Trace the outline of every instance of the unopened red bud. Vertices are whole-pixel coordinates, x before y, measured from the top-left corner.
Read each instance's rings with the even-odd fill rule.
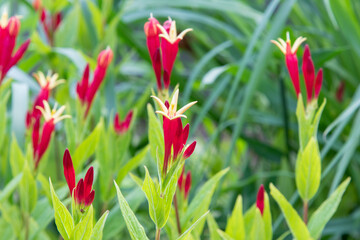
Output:
[[[194,141],[194,142],[190,144],[187,148],[184,153],[184,158],[186,159],[190,157],[194,151],[194,150],[196,146],[196,141]]]
[[[18,18],[19,17],[11,17],[9,20],[8,24],[9,30],[9,35],[14,37],[18,35],[20,27],[20,22]]]
[[[263,215],[264,207],[264,194],[265,192],[264,187],[265,186],[261,185],[258,192],[257,196],[256,205],[259,210],[260,210],[261,214],[262,215]]]
[[[322,85],[323,79],[323,70],[321,67],[317,74],[315,82],[315,99],[317,99],[319,95]]]
[[[144,30],[146,37],[151,37],[158,36],[160,33],[160,31],[157,25],[159,24],[158,20],[156,18],[152,17],[151,17],[147,20],[150,20],[144,24]]]
[[[107,68],[111,62],[113,58],[113,53],[109,46],[106,49],[101,52],[100,53],[98,57],[98,62],[99,66],[103,68]]]
[[[185,198],[187,198],[191,187],[192,178],[191,176],[191,172],[189,171],[186,176],[185,184],[185,188],[184,190],[185,194]]]

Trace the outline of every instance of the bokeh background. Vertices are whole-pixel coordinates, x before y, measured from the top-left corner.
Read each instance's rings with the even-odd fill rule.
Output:
[[[195,30],[188,34],[180,44],[179,55],[174,68],[171,83],[172,88],[179,83],[180,91],[180,105],[195,100],[199,102],[187,112],[190,125],[190,138],[198,140],[197,149],[187,165],[193,174],[193,184],[190,199],[202,183],[221,169],[230,166],[231,170],[217,188],[211,204],[211,210],[220,227],[224,228],[237,196],[241,194],[244,199],[244,210],[255,202],[258,187],[263,183],[267,192],[269,182],[275,183],[288,199],[292,200],[297,208],[301,210],[301,204],[295,192],[294,165],[298,146],[298,131],[295,115],[296,97],[286,69],[283,55],[269,40],[285,37],[288,30],[293,41],[299,36],[305,36],[312,52],[315,68],[324,68],[324,83],[319,99],[327,98],[327,103],[320,124],[318,137],[322,155],[322,186],[310,206],[317,207],[338,185],[347,176],[351,176],[352,181],[335,216],[324,230],[324,239],[360,239],[360,157],[359,152],[360,130],[360,1],[354,0],[271,0],[170,0],[42,0],[52,13],[61,12],[62,20],[51,41],[49,41],[39,20],[39,13],[34,10],[32,0],[0,0],[0,11],[8,10],[9,15],[21,15],[21,30],[18,45],[27,38],[31,38],[31,44],[24,58],[9,72],[8,77],[13,78],[12,93],[7,110],[9,131],[14,133],[20,145],[25,148],[25,115],[39,89],[31,74],[38,70],[56,72],[68,82],[56,88],[54,100],[64,105],[76,100],[75,85],[80,79],[86,62],[95,67],[97,54],[109,45],[114,50],[114,59],[94,106],[97,118],[109,121],[116,110],[123,115],[136,104],[137,108],[137,119],[131,144],[130,156],[147,144],[147,116],[145,103],[150,102],[151,88],[155,88],[155,78],[147,51],[143,26],[151,12],[159,21],[164,22],[169,16],[176,21],[178,31],[191,27]],[[136,214],[145,228],[151,231],[153,226],[148,215],[147,203],[141,191],[133,192],[134,185],[129,177],[123,184],[124,191],[136,199]],[[49,162],[47,166],[47,174],[55,179],[64,180],[57,168],[66,145],[63,135],[57,133],[56,140],[51,145],[50,157],[58,164]],[[118,207],[114,206],[104,231],[104,239],[116,239],[127,231]],[[275,236],[280,236],[287,228],[275,202],[271,200]],[[12,177],[6,173],[8,165],[2,160],[0,189]],[[56,236],[55,224],[51,223],[46,228],[50,236]],[[144,164],[156,167],[150,157]],[[141,176],[144,168],[140,167],[134,172]],[[298,53],[300,63],[303,50],[301,46]],[[5,140],[3,148],[8,148],[9,142]],[[205,226],[204,239],[209,235]]]

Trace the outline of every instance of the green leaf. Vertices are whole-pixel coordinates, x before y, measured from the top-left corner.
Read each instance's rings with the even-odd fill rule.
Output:
[[[20,182],[19,189],[20,187],[20,202],[22,211],[29,213],[31,213],[35,206],[36,206],[37,200],[37,191],[36,182],[27,164],[25,164],[23,171],[23,176]]]
[[[164,155],[164,140],[162,127],[160,122],[156,116],[152,107],[151,104],[148,104],[147,107],[148,116],[149,120],[149,127],[148,131],[151,155],[155,161],[157,161],[157,157],[158,155],[159,159],[163,159]],[[158,161],[161,166],[160,170],[161,168],[162,170],[162,161]]]
[[[55,32],[55,40],[56,46],[65,47],[73,47],[77,39],[78,34],[77,36],[79,25],[79,20],[82,15],[80,3],[76,2],[73,6],[60,25],[58,30],[56,31]]]
[[[109,211],[107,210],[98,221],[95,225],[92,231],[92,233],[90,239],[91,240],[101,240],[103,235],[103,229],[105,225],[105,223],[109,213]]]
[[[225,232],[221,231],[223,230],[217,229],[217,233],[221,236],[221,239],[226,240],[236,240],[230,236]]]
[[[264,223],[260,210],[256,207],[255,206],[254,211],[255,215],[253,220],[251,229],[249,235],[246,237],[250,240],[264,240],[265,238],[265,230]]]
[[[22,172],[25,162],[25,158],[16,140],[16,138],[13,134],[12,139],[12,140],[10,148],[10,163],[13,177],[14,176],[15,176]]]
[[[205,183],[197,193],[191,202],[182,218],[181,219],[181,226],[185,227],[190,225],[192,221],[192,219],[197,219],[207,211],[208,211],[209,206],[218,181],[228,172],[229,168],[227,168],[220,171]],[[199,222],[200,226],[195,230],[197,231],[201,231],[203,226],[204,222],[200,223]]]
[[[308,143],[303,152],[299,152],[297,161],[296,162],[296,182],[297,188],[302,199],[307,202],[315,195],[318,189],[320,184],[321,174],[321,163],[320,154],[318,148],[317,142],[313,136]]]
[[[86,214],[85,216],[81,218],[80,222],[76,225],[71,235],[71,240],[77,240],[81,239],[86,240],[90,239],[91,233],[92,235],[93,223],[93,207],[91,204],[89,208],[86,212]]]
[[[311,235],[314,239],[319,239],[324,228],[328,221],[329,221],[336,211],[339,205],[343,195],[349,184],[351,179],[348,177],[331,195],[327,200],[323,202],[319,208],[313,213],[309,221],[308,228]]]
[[[148,239],[148,238],[143,227],[139,222],[123,196],[118,186],[114,180],[114,184],[116,188],[119,204],[122,214],[124,218],[131,237],[134,240],[140,240],[138,239],[144,240]]]
[[[157,228],[163,228],[167,221],[169,217],[173,198],[176,190],[177,184],[177,176],[175,173],[171,178],[168,185],[164,189],[162,195],[159,191],[159,187],[155,185],[149,173],[147,168],[145,167],[146,174],[142,188],[145,194],[148,201],[149,209],[150,216],[154,223],[156,224]]]
[[[193,224],[180,236],[176,239],[179,240],[186,240],[191,232],[201,221],[205,219],[206,215],[210,212],[208,211],[204,214]]]
[[[0,203],[4,200],[6,200],[16,188],[19,184],[22,179],[23,173],[20,173],[10,181],[0,193]]]
[[[281,209],[282,213],[283,213],[287,223],[294,238],[298,240],[308,240],[312,239],[308,230],[305,224],[296,211],[286,199],[273,184],[270,184],[270,193],[275,200],[278,204]]]
[[[237,199],[232,213],[227,223],[225,233],[229,235],[232,238],[239,240],[245,239],[245,229],[244,225],[242,201],[242,197],[239,195]]]
[[[103,127],[103,122],[101,119],[100,121],[92,132],[77,148],[73,156],[73,162],[75,171],[79,169],[82,165],[95,151],[96,147],[98,143],[101,130]]]
[[[265,192],[263,217],[264,224],[265,230],[265,238],[266,240],[270,240],[273,239],[272,228],[272,223],[270,206],[269,197],[267,193]]]
[[[121,169],[118,174],[116,181],[119,185],[121,182],[129,172],[139,165],[144,159],[149,150],[149,146],[146,146],[136,155],[125,164]]]
[[[53,206],[55,213],[55,221],[57,228],[64,240],[69,240],[72,233],[74,229],[74,222],[72,217],[70,213],[63,203],[60,201],[55,192],[50,178],[49,177],[50,188],[52,199]]]
[[[219,234],[217,230],[219,229],[219,228],[214,218],[211,213],[207,215],[207,221],[208,227],[210,234],[210,240],[221,240],[221,236]]]

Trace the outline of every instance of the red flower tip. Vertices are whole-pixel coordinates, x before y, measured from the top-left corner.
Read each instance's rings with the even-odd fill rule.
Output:
[[[157,37],[160,33],[160,31],[157,25],[159,24],[158,20],[152,16],[150,16],[149,21],[144,24],[144,30],[146,37]]]
[[[96,191],[92,190],[89,195],[86,196],[84,204],[86,207],[92,204],[93,200],[94,200],[95,192]]]
[[[81,204],[83,203],[85,199],[84,192],[84,182],[83,178],[81,178],[78,183],[75,190],[75,203],[80,205]]]
[[[18,35],[20,27],[20,22],[18,18],[19,17],[14,16],[10,18],[8,24],[9,31],[9,35],[14,37]]]
[[[110,47],[107,47],[106,49],[101,52],[100,53],[98,57],[98,65],[103,68],[107,68],[108,66],[111,62],[113,58],[113,53]]]
[[[189,171],[186,176],[185,184],[185,188],[184,190],[185,194],[185,198],[187,198],[191,187],[192,178],[191,176],[191,172]]]
[[[258,192],[257,196],[256,205],[257,207],[260,211],[263,216],[264,206],[264,194],[265,192],[264,187],[265,186],[261,185]]]
[[[64,153],[63,159],[64,175],[68,185],[71,196],[72,196],[73,190],[75,187],[75,171],[73,165],[73,164],[70,153],[69,152],[67,148]]]
[[[129,128],[132,120],[133,114],[133,110],[129,111],[124,120],[125,121],[121,121],[118,113],[116,113],[114,120],[114,128],[116,132],[116,133],[121,134],[125,133]]]
[[[186,149],[184,153],[184,159],[186,159],[190,157],[193,153],[196,146],[196,141],[195,141],[191,143]]]
[[[323,79],[323,70],[321,67],[317,74],[315,84],[315,99],[317,99],[319,95],[322,85]]]
[[[310,50],[308,45],[306,45],[305,48],[304,52],[303,57],[302,69],[305,81],[306,88],[307,94],[307,101],[310,102],[312,98],[314,89],[315,71],[314,65],[312,60]]]
[[[171,26],[172,22],[172,20],[170,19],[166,21],[165,21],[163,25],[163,26],[167,33],[171,32],[170,31]]]
[[[42,8],[42,1],[40,0],[34,0],[32,6],[33,4],[33,8],[37,11],[41,8]]]
[[[87,64],[84,71],[81,81],[77,83],[76,90],[78,96],[81,102],[83,103],[85,102],[86,94],[88,89],[89,75],[90,71],[89,64]]]
[[[336,98],[338,102],[342,102],[343,101],[343,97],[345,88],[345,82],[343,81],[341,81],[336,91]]]

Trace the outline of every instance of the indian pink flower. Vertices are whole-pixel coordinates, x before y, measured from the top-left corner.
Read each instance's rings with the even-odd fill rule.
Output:
[[[66,118],[70,118],[70,115],[62,115],[65,109],[65,105],[56,110],[56,106],[51,110],[48,102],[44,100],[43,105],[45,107],[36,106],[41,112],[44,117],[45,121],[42,128],[41,135],[39,131],[40,129],[40,120],[41,119],[37,118],[34,125],[32,137],[33,145],[33,151],[35,162],[35,169],[37,169],[39,163],[43,155],[47,149],[51,140],[51,137],[54,131],[56,123],[57,123]]]
[[[99,54],[97,61],[97,65],[94,74],[92,82],[89,85],[89,66],[87,65],[84,71],[83,76],[81,82],[78,83],[76,88],[78,96],[83,105],[86,105],[86,109],[85,116],[87,116],[94,98],[99,88],[105,77],[107,69],[113,58],[113,54],[112,50],[108,47]]]
[[[182,192],[184,195],[185,199],[187,199],[191,186],[192,180],[191,173],[189,170],[184,178],[184,176],[184,168],[178,180],[178,185],[180,192]]]
[[[20,27],[20,22],[18,17],[14,16],[9,19],[6,11],[2,16],[0,20],[0,44],[1,48],[0,53],[0,86],[2,82],[10,68],[16,64],[23,56],[27,49],[29,45],[30,41],[29,39],[24,42],[15,53],[13,53],[15,46],[17,37],[19,33]]]
[[[315,78],[315,69],[311,56],[310,50],[308,45],[306,45],[303,57],[302,69],[307,93],[307,102],[309,102],[313,99],[317,99],[321,89],[323,78],[323,71],[321,67]]]
[[[163,115],[164,148],[165,152],[164,153],[163,174],[166,174],[169,166],[170,165],[177,160],[179,156],[183,153],[181,158],[185,159],[190,157],[194,150],[196,145],[196,141],[195,141],[184,149],[188,138],[189,131],[189,127],[188,123],[183,129],[181,117],[187,118],[183,113],[192,106],[196,103],[196,101],[188,104],[179,110],[177,110],[177,104],[178,100],[179,90],[176,90],[173,96],[172,100],[170,104],[167,101],[164,103],[158,98],[156,96],[152,96],[159,105],[161,110],[155,112],[162,115]],[[172,151],[173,153],[172,157],[171,155]]]
[[[69,190],[70,194],[74,199],[76,205],[80,206],[81,213],[84,212],[84,208],[90,206],[94,200],[95,192],[92,188],[94,175],[94,171],[92,165],[88,170],[85,176],[85,178],[81,178],[75,187],[76,179],[75,172],[72,161],[71,156],[67,148],[64,153],[63,160],[64,174]]]
[[[133,115],[133,111],[130,111],[126,116],[124,120],[122,121],[121,122],[120,117],[118,113],[117,112],[114,118],[114,129],[117,134],[121,134],[125,133],[129,129],[132,119]]]
[[[301,37],[297,38],[292,46],[291,47],[291,43],[289,33],[287,33],[287,38],[286,43],[283,39],[279,38],[278,37],[278,41],[272,40],[270,41],[273,43],[285,54],[285,59],[288,71],[297,95],[297,96],[301,93],[300,86],[299,77],[298,64],[298,60],[296,54],[297,51],[299,47],[306,39],[307,38]]]
[[[144,26],[144,30],[146,37],[146,42],[149,53],[153,68],[156,77],[157,85],[158,89],[161,90],[162,88],[162,84],[161,80],[162,74],[162,66],[161,62],[160,45],[160,37],[159,39],[160,30],[158,26],[159,23],[157,19],[152,16],[152,14],[151,14],[148,22],[146,22]]]
[[[33,121],[40,117],[41,115],[41,111],[37,108],[40,107],[44,107],[43,102],[45,101],[43,100],[48,101],[52,89],[53,89],[57,86],[65,82],[66,81],[62,79],[58,79],[58,74],[54,74],[48,73],[46,77],[42,72],[38,71],[40,72],[32,74],[39,84],[41,89],[35,100],[32,110],[27,112],[26,121],[26,126],[29,127],[32,125]]]
[[[171,75],[174,63],[177,56],[178,50],[178,44],[188,32],[193,30],[189,28],[183,31],[177,36],[176,24],[174,20],[169,19],[169,20],[165,22],[164,26],[158,25],[158,26],[161,31],[160,37],[162,38],[161,43],[162,62],[163,66],[163,80],[165,89],[169,89]]]
[[[262,215],[263,215],[264,207],[264,196],[265,192],[264,187],[265,186],[261,185],[258,191],[256,203],[257,208],[260,210],[261,214]]]

